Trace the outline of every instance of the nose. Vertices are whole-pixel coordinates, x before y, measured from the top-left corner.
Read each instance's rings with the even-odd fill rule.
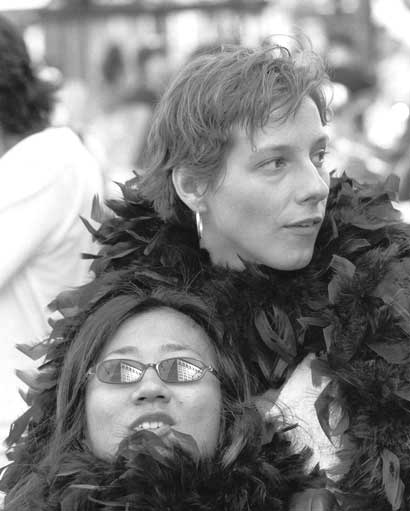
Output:
[[[167,384],[161,380],[153,367],[148,367],[141,380],[132,386],[131,394],[131,398],[134,403],[150,402],[158,400],[162,402],[167,402],[170,400],[171,392]]]
[[[318,169],[310,160],[301,170],[302,177],[297,184],[297,188],[296,199],[298,203],[318,203],[327,199],[329,192],[329,179],[326,170]]]

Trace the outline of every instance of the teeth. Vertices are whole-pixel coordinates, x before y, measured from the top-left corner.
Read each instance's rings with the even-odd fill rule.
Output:
[[[157,429],[166,425],[164,424],[166,423],[155,421],[151,422],[144,422],[136,427],[135,430],[138,431],[148,429]]]

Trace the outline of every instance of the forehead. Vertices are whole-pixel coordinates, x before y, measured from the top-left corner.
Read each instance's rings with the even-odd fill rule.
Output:
[[[105,347],[103,355],[125,347],[135,348],[140,353],[155,356],[161,353],[168,353],[179,350],[172,346],[186,347],[186,350],[191,350],[207,357],[213,352],[212,344],[205,331],[190,317],[171,308],[163,307],[137,314],[125,321]]]
[[[279,109],[262,128],[256,129],[251,140],[247,133],[242,129],[237,129],[235,133],[235,145],[253,146],[253,149],[257,150],[266,143],[278,145],[296,146],[309,145],[326,135],[326,130],[322,123],[318,109],[312,98],[306,97],[302,101],[297,110],[284,120],[278,120],[282,113]]]

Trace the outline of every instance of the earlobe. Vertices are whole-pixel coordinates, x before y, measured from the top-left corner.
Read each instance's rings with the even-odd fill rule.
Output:
[[[188,208],[190,208],[194,213],[198,211],[203,212],[204,208],[203,200],[206,187],[203,183],[198,182],[192,175],[183,168],[179,168],[177,169],[173,169],[172,174],[172,179],[175,190],[181,201],[185,203]]]

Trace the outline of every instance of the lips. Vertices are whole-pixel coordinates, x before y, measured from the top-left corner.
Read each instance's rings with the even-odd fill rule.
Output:
[[[312,228],[319,225],[322,223],[323,217],[319,216],[313,216],[315,217],[311,217],[305,218],[300,220],[286,225],[286,227]]]
[[[149,430],[156,433],[159,433],[170,430],[168,429],[175,424],[175,421],[168,415],[162,412],[157,412],[143,415],[140,417],[129,426],[132,431],[138,431]]]

